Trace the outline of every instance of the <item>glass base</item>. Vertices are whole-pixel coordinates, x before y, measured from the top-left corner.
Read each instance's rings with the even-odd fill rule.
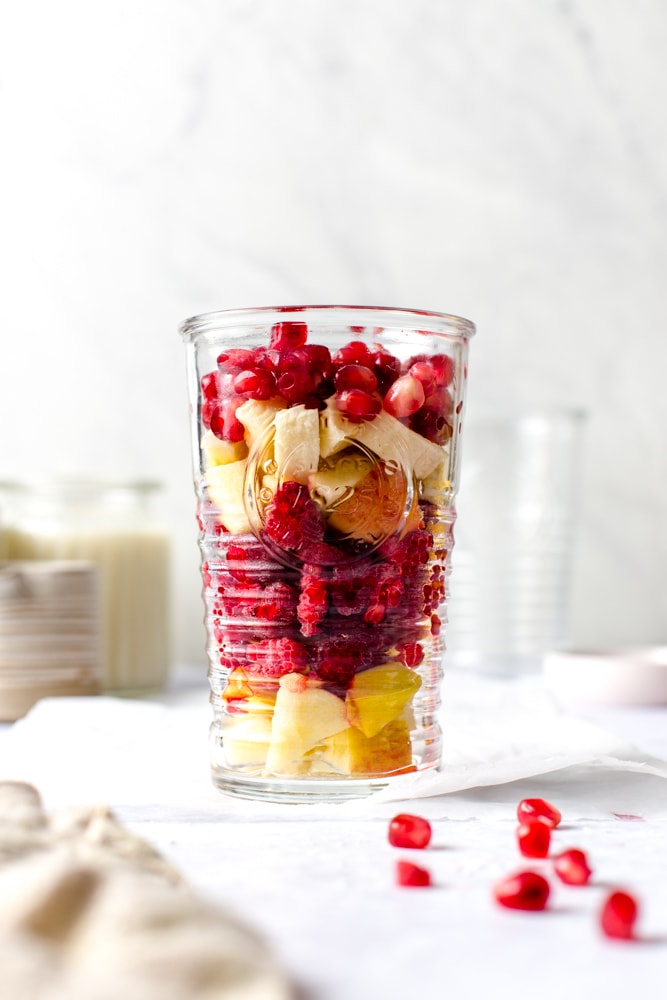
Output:
[[[287,779],[254,777],[214,771],[212,775],[213,784],[220,792],[240,798],[279,803],[296,804],[338,802],[362,798],[366,797],[386,787],[392,778],[364,779],[337,778],[325,779]]]

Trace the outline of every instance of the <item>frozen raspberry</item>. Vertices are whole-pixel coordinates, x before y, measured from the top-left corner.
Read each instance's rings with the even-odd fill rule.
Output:
[[[329,600],[326,580],[319,566],[305,565],[301,577],[300,594],[297,611],[297,617],[302,626],[301,630],[304,635],[311,636],[317,633],[319,624],[326,615],[329,604]]]
[[[276,639],[267,639],[250,645],[247,650],[247,658],[253,665],[254,672],[264,676],[276,678],[288,673],[302,673],[307,670],[308,662],[307,652],[304,646],[296,640],[287,637]]]
[[[267,536],[283,549],[293,552],[306,559],[310,547],[324,541],[325,522],[316,503],[310,498],[307,486],[293,481],[287,481],[278,488],[266,516],[265,529]]]
[[[314,669],[318,677],[325,681],[346,687],[357,672],[368,665],[368,639],[340,636],[331,639],[328,643],[323,639],[320,646],[314,653]]]
[[[297,591],[284,581],[276,581],[249,598],[256,608],[256,618],[267,622],[286,623],[296,620],[298,597]]]

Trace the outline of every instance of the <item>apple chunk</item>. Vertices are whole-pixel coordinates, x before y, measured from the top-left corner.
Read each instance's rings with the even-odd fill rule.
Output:
[[[345,703],[342,699],[314,684],[301,674],[291,673],[281,677],[274,711],[271,740],[265,768],[271,773],[292,773],[305,754],[319,743],[349,726]]]

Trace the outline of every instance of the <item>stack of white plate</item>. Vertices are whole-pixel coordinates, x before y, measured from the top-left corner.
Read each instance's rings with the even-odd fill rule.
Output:
[[[101,686],[100,632],[97,570],[92,563],[81,561],[11,561],[0,564],[0,720],[6,721],[20,718],[42,697],[98,694]]]

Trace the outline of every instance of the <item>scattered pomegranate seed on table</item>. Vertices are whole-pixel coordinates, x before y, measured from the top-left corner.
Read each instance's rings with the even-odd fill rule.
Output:
[[[396,864],[396,880],[398,885],[412,887],[427,887],[431,885],[431,878],[428,870],[408,861],[400,860]]]
[[[550,893],[550,888],[546,879],[540,874],[530,871],[522,871],[506,878],[495,884],[493,891],[496,901],[502,906],[513,909],[529,911],[539,911],[545,909]]]
[[[607,937],[615,939],[632,939],[634,935],[634,928],[638,914],[638,907],[637,902],[632,895],[624,891],[616,890],[607,897],[600,912],[600,925],[603,932]]]
[[[581,850],[573,848],[562,851],[554,860],[554,871],[561,881],[569,885],[582,885],[587,884],[592,873],[586,854]]]
[[[519,849],[523,856],[536,858],[545,858],[548,854],[551,836],[551,826],[542,820],[533,820],[529,822],[521,823],[517,829],[516,836]]]
[[[533,820],[539,820],[547,824],[552,828],[556,827],[560,824],[562,817],[561,812],[552,804],[541,798],[528,798],[520,801],[517,808],[517,816],[519,823],[523,823]]]
[[[432,830],[430,823],[422,817],[410,814],[398,814],[391,821],[389,826],[388,837],[390,844],[394,847],[423,849],[427,847],[431,840]]]

